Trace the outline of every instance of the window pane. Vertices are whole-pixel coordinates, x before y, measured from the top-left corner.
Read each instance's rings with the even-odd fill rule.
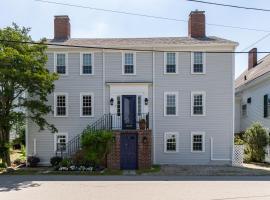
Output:
[[[167,95],[166,99],[167,98],[166,113],[168,115],[176,115],[176,96],[173,94],[169,94],[171,95]]]
[[[56,114],[58,116],[65,116],[66,114],[66,99],[65,95],[59,95],[57,96],[57,100],[56,104],[57,102],[56,109],[57,107]]]
[[[176,73],[176,54],[171,52],[166,54],[167,58],[166,61],[167,59],[166,68],[166,72],[169,73]]]
[[[123,71],[127,74],[133,74],[134,72],[134,70],[133,65],[125,65],[125,70]]]
[[[166,150],[169,151],[176,151],[176,136],[174,135],[166,135]]]
[[[134,64],[133,61],[133,53],[125,53],[125,65],[133,65]]]
[[[92,55],[90,54],[83,54],[83,74],[92,74]]]
[[[242,105],[242,116],[246,116],[247,114],[247,105],[245,104],[246,105]]]
[[[199,115],[203,114],[203,95],[201,94],[197,94],[193,96],[193,114],[197,115],[195,114]]]
[[[92,99],[91,95],[83,95],[82,100],[82,115],[85,116],[91,116],[92,114]]]
[[[57,54],[57,65],[56,67],[57,73],[61,74],[65,74],[66,73],[65,54]]]
[[[193,63],[194,61],[193,72],[196,73],[203,73],[203,53],[201,52],[194,52],[194,58]]]
[[[193,151],[203,151],[203,136],[201,135],[193,135]]]

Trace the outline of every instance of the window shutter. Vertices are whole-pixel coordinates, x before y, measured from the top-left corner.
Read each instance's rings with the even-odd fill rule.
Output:
[[[268,94],[264,95],[264,118],[268,117],[268,95],[266,95]]]

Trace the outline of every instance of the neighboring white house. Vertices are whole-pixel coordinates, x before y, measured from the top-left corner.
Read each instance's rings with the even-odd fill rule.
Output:
[[[30,121],[28,122],[27,135],[27,154],[40,156],[41,164],[49,164],[50,157],[54,156],[60,147],[68,148],[67,144],[87,126],[94,123],[108,114],[113,115],[112,128],[121,130],[123,133],[127,130],[137,130],[139,117],[149,116],[149,128],[152,132],[152,162],[156,164],[230,164],[232,159],[234,126],[233,118],[234,92],[234,72],[235,48],[238,44],[228,40],[206,35],[205,26],[205,16],[203,11],[193,11],[189,17],[188,37],[127,38],[88,38],[82,39],[70,38],[70,26],[68,16],[55,16],[55,22],[54,39],[48,41],[56,46],[49,46],[47,52],[48,58],[47,67],[50,71],[59,73],[60,79],[55,82],[55,92],[47,98],[54,109],[54,113],[47,116],[48,121],[56,125],[59,131],[56,135],[45,131],[39,132],[38,128]]]
[[[244,131],[254,122],[259,122],[265,127],[270,130],[270,54],[259,60],[257,60],[257,50],[258,49],[254,48],[249,52],[248,69],[243,72],[235,81],[235,133],[238,133]]]

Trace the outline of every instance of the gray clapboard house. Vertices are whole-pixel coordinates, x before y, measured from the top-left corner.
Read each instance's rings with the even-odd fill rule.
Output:
[[[54,39],[48,41],[56,46],[49,46],[47,52],[48,57],[47,68],[59,74],[61,78],[55,82],[55,93],[49,96],[49,104],[54,107],[54,113],[47,116],[48,121],[56,125],[59,131],[56,135],[46,131],[41,131],[29,120],[27,130],[27,154],[39,156],[43,165],[48,165],[50,158],[56,154],[60,149],[69,152],[74,150],[74,143],[78,142],[78,136],[88,124],[99,129],[100,124],[109,124],[110,129],[120,131],[120,155],[119,161],[121,168],[138,168],[137,160],[141,155],[137,149],[140,143],[145,142],[145,138],[141,141],[136,132],[139,128],[138,122],[142,119],[146,120],[148,132],[151,136],[151,162],[157,164],[230,164],[232,159],[234,126],[234,53],[237,43],[224,39],[212,36],[206,36],[205,25],[205,14],[201,11],[190,12],[187,37],[126,38],[88,38],[78,39],[70,37],[70,25],[68,16],[55,16],[54,23]],[[56,45],[74,45],[78,47],[60,46]],[[85,46],[97,47],[90,49]],[[124,153],[129,152],[129,157]],[[124,146],[128,149],[124,152]],[[135,143],[131,141],[135,139]]]

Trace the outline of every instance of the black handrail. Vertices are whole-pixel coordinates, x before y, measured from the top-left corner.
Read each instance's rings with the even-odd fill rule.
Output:
[[[114,114],[108,113],[110,114],[105,114],[92,124],[87,126],[83,132],[77,135],[67,142],[67,156],[70,156],[76,152],[80,149],[81,149],[81,137],[86,131],[107,130],[121,130],[122,128],[122,114],[120,113]],[[139,123],[141,119],[144,119],[146,122],[146,129],[150,128],[149,127],[149,113],[142,113],[137,115],[136,125],[138,129],[139,127]]]

